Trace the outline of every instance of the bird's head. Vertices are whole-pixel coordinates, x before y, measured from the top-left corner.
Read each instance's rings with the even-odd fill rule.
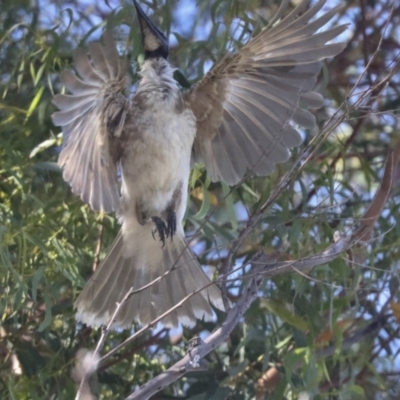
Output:
[[[167,59],[169,52],[169,46],[168,41],[164,33],[160,29],[155,26],[141,8],[136,0],[132,0],[137,12],[142,34],[142,37],[145,54],[145,59],[156,58],[163,57],[161,58]]]

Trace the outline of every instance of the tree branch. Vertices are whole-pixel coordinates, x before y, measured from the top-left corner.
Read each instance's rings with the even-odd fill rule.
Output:
[[[316,255],[289,262],[282,262],[266,263],[266,256],[262,254],[255,257],[252,263],[253,267],[251,271],[252,277],[247,284],[240,298],[235,307],[231,308],[224,323],[201,344],[193,349],[183,358],[172,366],[166,371],[154,378],[126,398],[126,400],[144,400],[149,398],[187,373],[196,369],[194,360],[202,360],[204,356],[211,352],[227,339],[234,328],[255,299],[258,297],[258,289],[266,275],[270,277],[293,271],[294,269],[301,270],[308,270],[313,267],[332,261],[339,256],[341,252],[345,251],[356,239],[353,235],[351,238],[339,237],[338,234],[337,241],[322,252]]]

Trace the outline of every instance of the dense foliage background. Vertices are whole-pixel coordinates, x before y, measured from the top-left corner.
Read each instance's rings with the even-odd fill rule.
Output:
[[[291,260],[314,254],[331,244],[335,231],[352,232],[368,208],[381,182],[388,190],[377,211],[369,213],[375,229],[342,257],[305,273],[295,272],[264,281],[259,296],[226,343],[208,356],[209,371],[188,374],[156,398],[223,399],[398,399],[400,395],[400,299],[399,286],[400,204],[398,156],[394,157],[391,181],[385,180],[383,171],[390,150],[399,155],[400,55],[400,4],[387,0],[347,1],[331,23],[349,23],[349,28],[341,39],[348,42],[346,49],[323,69],[318,86],[326,98],[325,107],[315,111],[320,129],[330,121],[329,135],[304,131],[305,145],[294,153],[291,161],[279,167],[271,177],[251,179],[231,190],[219,184],[210,184],[201,166],[194,170],[191,181],[190,198],[185,229],[190,237],[200,228],[193,247],[209,274],[223,268],[230,246],[239,235],[245,238],[229,267],[242,266],[257,250],[264,250],[271,259]],[[76,392],[75,357],[80,349],[94,349],[101,333],[75,323],[72,303],[119,230],[113,215],[97,215],[79,200],[64,182],[56,162],[61,138],[51,121],[53,93],[61,91],[58,72],[69,65],[73,48],[99,38],[105,25],[113,28],[122,53],[131,55],[133,83],[137,78],[137,66],[143,60],[141,41],[131,2],[101,1],[2,0],[0,12],[0,282],[0,399],[73,399]],[[177,79],[185,87],[197,80],[230,49],[235,49],[266,25],[280,3],[274,0],[166,0],[142,1],[155,13],[152,17],[170,36],[172,47],[171,62],[179,68]],[[185,355],[189,339],[197,335],[205,337],[225,319],[219,312],[213,324],[199,321],[194,329],[168,330],[159,325],[104,362],[90,384],[100,399],[122,399]],[[227,288],[233,304],[241,293],[245,268],[232,274]],[[134,325],[131,332],[111,332],[103,352],[110,350],[138,328]],[[258,223],[242,233],[249,217],[267,203]],[[288,187],[268,202],[284,176],[288,177]],[[325,10],[340,2],[328,0]]]

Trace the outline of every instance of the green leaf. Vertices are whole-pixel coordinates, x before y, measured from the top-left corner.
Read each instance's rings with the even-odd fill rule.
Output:
[[[285,374],[287,378],[288,381],[290,381],[292,376],[293,371],[294,371],[299,368],[302,364],[305,364],[307,360],[308,350],[307,348],[298,348],[288,353],[284,356],[283,361],[285,368]]]
[[[271,312],[276,315],[285,322],[289,324],[302,331],[307,331],[309,328],[308,323],[301,317],[295,314],[287,308],[286,304],[283,301],[271,299],[260,299],[260,306],[266,308]]]
[[[25,63],[25,59],[22,59],[20,65],[17,78],[17,85],[18,89],[20,89],[22,84],[22,82],[24,75]]]
[[[32,101],[27,111],[25,122],[29,119],[35,110],[39,103],[44,91],[45,87],[43,85],[37,92]]]
[[[245,360],[237,365],[232,367],[227,370],[227,373],[232,377],[236,376],[240,373],[243,372],[249,363],[249,362],[246,358]]]
[[[46,65],[44,62],[39,68],[37,72],[35,77],[34,78],[34,87],[36,87],[42,77],[46,67]]]
[[[195,165],[191,173],[190,180],[190,189],[194,189],[196,185],[198,179],[200,179],[204,167],[203,166],[199,164],[195,164]]]
[[[52,138],[44,141],[35,147],[31,152],[29,156],[31,158],[35,156],[37,154],[47,149],[57,143],[57,138]]]
[[[358,385],[354,384],[350,386],[349,390],[355,394],[361,396],[362,396],[363,399],[365,396],[365,392],[364,388]]]
[[[244,190],[257,200],[259,200],[260,196],[261,195],[259,195],[253,191],[249,185],[245,183],[244,182],[241,186]]]
[[[307,206],[308,196],[308,190],[302,179],[299,179],[298,181],[300,185],[302,196],[302,211],[304,211],[305,210]]]
[[[234,207],[233,195],[229,186],[222,182],[223,195],[224,195],[225,200],[229,217],[232,227],[233,231],[237,231],[238,228],[238,224],[236,214]]]
[[[15,384],[16,386],[15,380],[15,376],[16,375],[12,374],[10,380],[9,380],[7,385],[8,389],[8,392],[10,396],[10,399],[14,400],[18,400],[18,398],[15,391]]]
[[[52,312],[50,298],[48,294],[49,293],[44,293],[45,306],[46,308],[45,313],[45,317],[43,321],[40,324],[38,328],[39,333],[40,332],[44,331],[47,327],[49,327],[52,321]]]
[[[62,170],[58,164],[59,163],[47,161],[49,162],[40,162],[33,165],[33,169],[34,168],[38,170],[49,171],[60,173],[61,173]]]
[[[207,215],[210,208],[210,196],[208,191],[206,187],[206,185],[202,184],[202,189],[203,199],[202,204],[200,210],[192,217],[198,220],[203,220]]]
[[[27,114],[27,111],[21,108],[20,108],[3,103],[0,103],[0,109],[4,109],[10,111],[11,111],[18,114]]]
[[[292,244],[297,244],[300,238],[303,228],[303,221],[300,219],[296,219],[293,223],[289,230],[289,239]]]
[[[45,269],[45,268],[46,267],[42,266],[38,269],[37,269],[32,278],[32,297],[35,302],[36,302],[37,293],[37,289],[40,281],[43,277]]]

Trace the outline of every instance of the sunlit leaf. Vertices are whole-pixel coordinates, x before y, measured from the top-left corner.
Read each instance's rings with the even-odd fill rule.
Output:
[[[27,111],[26,116],[25,123],[27,120],[33,113],[37,107],[43,94],[45,87],[43,86],[41,87],[40,87],[33,99]]]
[[[52,139],[48,139],[41,143],[32,150],[29,156],[31,158],[35,156],[38,153],[52,146],[57,143],[57,139],[55,138],[50,138]]]

